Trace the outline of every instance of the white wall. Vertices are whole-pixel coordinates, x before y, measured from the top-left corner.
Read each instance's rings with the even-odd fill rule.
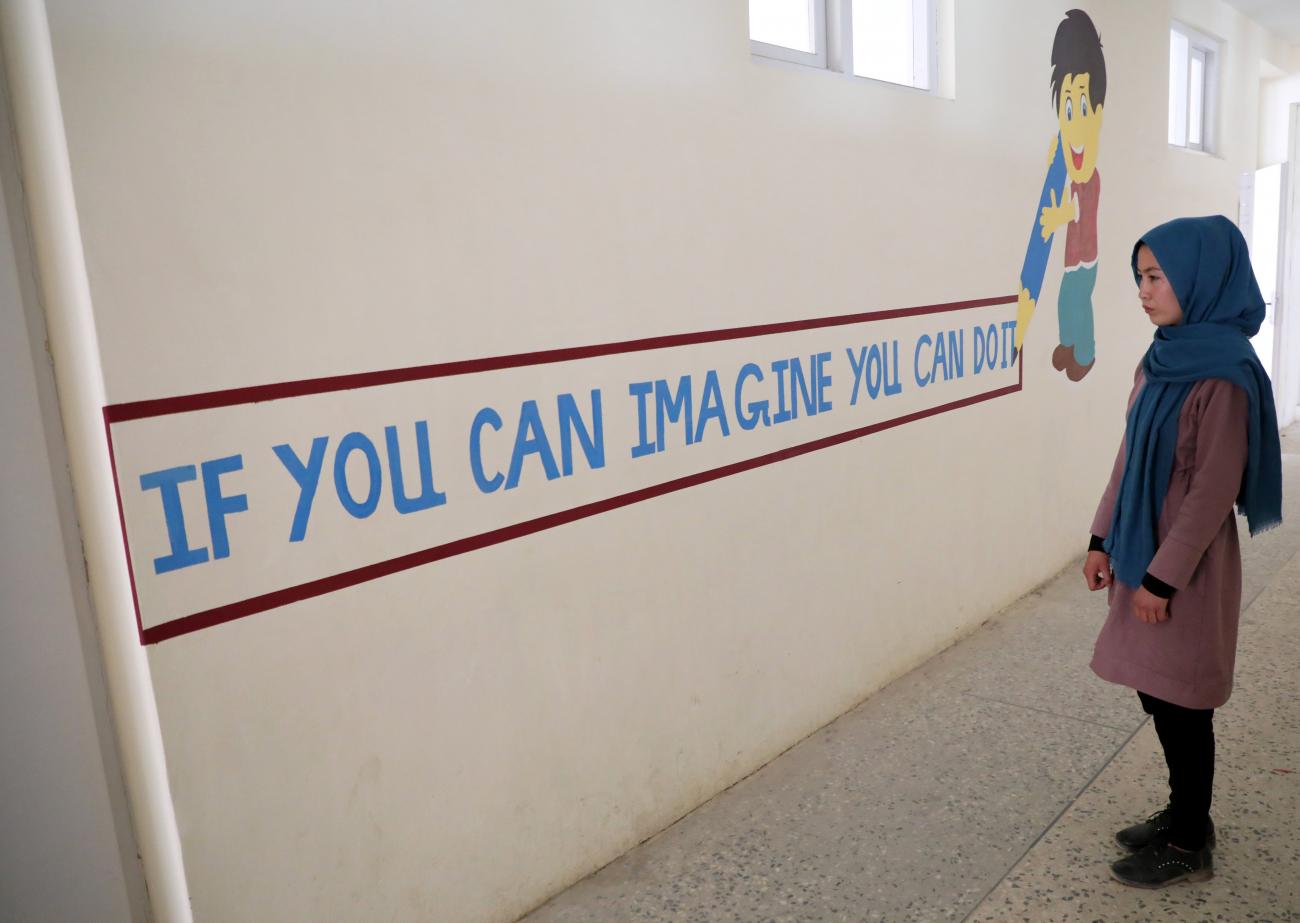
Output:
[[[8,111],[8,92],[0,92],[0,396],[0,431],[5,434],[5,451],[0,457],[0,702],[0,916],[5,920],[127,921],[147,919],[148,910],[118,765],[76,527],[66,457],[41,314],[37,306]]]
[[[956,4],[956,100],[751,62],[743,4],[399,4],[50,0],[51,26],[109,399],[118,402],[317,376],[1012,293],[1054,124],[1048,86],[1051,37],[1069,2],[970,1]],[[1220,3],[1175,3],[1180,18],[1227,40],[1220,157],[1171,150],[1165,142],[1169,5],[1090,2],[1107,53],[1097,368],[1079,385],[1051,370],[1058,254],[1028,340],[1023,393],[159,644],[149,650],[196,917],[200,919],[509,919],[653,833],[987,618],[1078,555],[1122,425],[1120,409],[1148,335],[1126,267],[1132,240],[1151,225],[1178,214],[1236,211],[1236,175],[1256,164],[1258,73],[1268,36]]]

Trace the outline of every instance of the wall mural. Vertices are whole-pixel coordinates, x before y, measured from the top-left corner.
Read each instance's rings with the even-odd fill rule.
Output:
[[[1101,186],[1097,160],[1107,85],[1102,43],[1091,19],[1081,9],[1070,10],[1058,26],[1052,48],[1050,89],[1059,129],[1050,146],[1047,171],[1021,273],[1017,312],[1016,349],[1022,345],[1042,289],[1052,243],[1058,231],[1065,227],[1064,266],[1058,293],[1058,344],[1052,352],[1052,365],[1073,381],[1081,381],[1096,363],[1092,295],[1096,281],[1098,258],[1097,218]]]
[[[1020,391],[1020,367],[1013,359],[1013,295],[551,350],[110,405],[104,411],[142,643],[154,643],[833,446]]]

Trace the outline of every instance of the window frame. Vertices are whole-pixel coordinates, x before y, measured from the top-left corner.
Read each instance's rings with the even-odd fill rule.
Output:
[[[1187,148],[1204,151],[1206,132],[1206,87],[1210,52],[1199,46],[1189,43],[1187,102]],[[1199,69],[1199,93],[1194,74]],[[1193,128],[1195,124],[1197,138],[1193,141]]]
[[[940,51],[939,44],[939,0],[911,0],[913,8],[913,81],[910,85],[855,73],[853,49],[853,0],[808,0],[813,15],[815,52],[810,53],[749,39],[752,56],[810,67],[838,74],[847,78],[938,95]],[[918,22],[923,23],[924,28],[915,27]]]
[[[938,0],[913,0],[914,17],[922,20],[925,24],[924,31],[914,29],[913,37],[914,45],[914,87],[933,93],[937,88],[939,51],[938,46]],[[925,83],[923,87],[916,82],[923,68]]]
[[[1176,105],[1181,106],[1184,129],[1184,139],[1182,143],[1169,138],[1168,142],[1171,147],[1211,154],[1217,153],[1217,114],[1220,66],[1225,43],[1174,19],[1170,25],[1170,32],[1180,34],[1187,42],[1187,56],[1182,69],[1186,76],[1186,83],[1177,94],[1174,85],[1169,87],[1169,108],[1172,115]],[[1199,60],[1201,67],[1200,120],[1200,140],[1195,142],[1191,141],[1193,120],[1193,60]]]
[[[822,69],[828,68],[827,41],[827,0],[807,0],[812,16],[812,36],[814,48],[813,52],[806,52],[784,46],[767,43],[750,38],[751,55]]]

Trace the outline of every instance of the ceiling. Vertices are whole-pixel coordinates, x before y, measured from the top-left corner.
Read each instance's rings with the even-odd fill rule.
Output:
[[[1291,43],[1300,45],[1300,0],[1225,0],[1232,6]]]

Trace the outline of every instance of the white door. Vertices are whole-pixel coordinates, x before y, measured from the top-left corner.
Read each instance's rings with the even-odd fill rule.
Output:
[[[1249,241],[1253,268],[1267,307],[1266,318],[1259,332],[1252,340],[1263,366],[1275,377],[1274,360],[1274,326],[1279,276],[1279,246],[1283,225],[1282,198],[1287,165],[1277,164],[1256,170],[1250,180],[1243,183],[1242,227]]]

